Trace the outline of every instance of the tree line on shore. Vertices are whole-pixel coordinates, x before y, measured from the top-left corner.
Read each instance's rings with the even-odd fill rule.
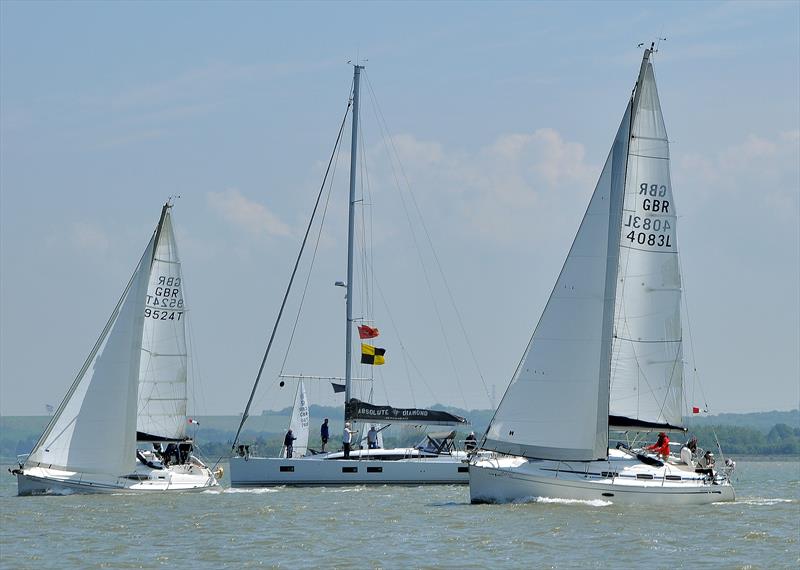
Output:
[[[788,412],[765,412],[746,414],[728,414],[699,418],[687,418],[688,431],[686,437],[697,436],[700,447],[717,451],[717,439],[726,455],[768,455],[800,457],[800,410]],[[0,457],[9,462],[18,456],[29,453],[49,418],[40,416],[0,416]],[[252,446],[251,450],[265,456],[275,456],[280,450],[291,410],[287,409],[255,417],[247,424],[254,424],[243,431],[240,443]],[[201,453],[211,461],[230,456],[237,420],[236,416],[212,416],[200,419],[199,429],[189,431]],[[324,417],[330,417],[333,448],[338,448],[339,443],[336,436],[341,428],[341,409],[311,406],[311,432],[309,447],[316,450],[320,447],[318,428]],[[424,436],[422,431],[407,428],[391,431],[384,435],[385,446],[412,446],[420,442]],[[491,418],[491,410],[461,410],[452,408],[447,410],[471,418],[474,431],[480,437]],[[455,438],[461,442],[469,431],[460,430]],[[673,441],[680,441],[680,434],[672,434]]]

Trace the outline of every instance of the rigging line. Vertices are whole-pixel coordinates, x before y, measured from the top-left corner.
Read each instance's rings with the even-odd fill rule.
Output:
[[[394,165],[394,161],[390,159],[391,170],[397,186],[399,195],[417,254],[419,259],[426,285],[428,289],[441,333],[453,371],[455,380],[463,402],[465,410],[468,407],[453,353],[446,332],[438,305],[433,299],[433,289],[417,238],[411,218]],[[394,149],[396,158],[401,172],[405,178],[407,186],[410,190],[410,185],[405,174],[397,152],[389,135],[388,128],[384,126],[385,135],[384,142],[388,138]],[[367,78],[367,84],[375,104],[376,118],[380,126],[380,119],[376,113],[381,111],[370,82]],[[408,192],[414,204],[423,227],[428,235],[429,245],[432,249],[432,244],[421,214],[411,191]],[[491,401],[488,389],[481,375],[487,397]],[[434,249],[434,259],[439,261]],[[439,265],[440,273],[442,267]]]
[[[336,152],[336,148],[338,147],[352,103],[352,99],[348,99],[348,103],[340,127],[334,148],[331,154],[321,186],[316,199],[312,214],[305,232],[298,255],[296,260],[274,325],[249,398],[232,445],[233,450],[236,446],[244,424],[249,416],[249,411],[259,383],[279,325],[298,267],[319,205]]]
[[[341,149],[341,145],[337,140],[336,156],[328,185],[328,190],[325,201],[316,238],[313,252],[300,301],[284,357],[281,365],[280,374],[284,373],[285,367],[293,342],[309,284],[318,250],[329,204],[332,192],[333,183],[338,165]]]
[[[400,171],[405,181],[409,195],[419,218],[441,278],[448,295],[451,305],[455,313],[462,333],[474,364],[483,385],[488,401],[492,401],[489,389],[479,365],[476,354],[468,334],[453,294],[445,275],[437,252],[435,248],[426,223],[413,193],[411,190],[411,186],[393,140],[388,134],[388,126],[382,111],[379,106],[370,81],[369,76],[365,74],[368,87],[375,101],[375,105],[382,120],[383,129],[386,133],[396,157]],[[392,164],[393,175],[394,173],[394,168]]]

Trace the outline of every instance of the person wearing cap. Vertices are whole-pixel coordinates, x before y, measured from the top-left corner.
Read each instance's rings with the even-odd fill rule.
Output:
[[[358,433],[355,431],[350,429],[351,427],[350,422],[346,422],[343,431],[343,440],[342,438],[344,457],[345,459],[349,459],[351,447],[352,438],[353,434]]]
[[[378,449],[378,432],[375,425],[371,425],[367,435],[368,449]]]
[[[664,458],[664,460],[668,459],[670,450],[669,449],[669,439],[665,432],[659,432],[657,442],[645,448],[647,450],[653,451]]]

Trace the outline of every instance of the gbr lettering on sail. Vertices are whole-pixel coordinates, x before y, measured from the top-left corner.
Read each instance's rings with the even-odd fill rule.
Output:
[[[638,187],[634,211],[626,210],[623,220],[624,243],[632,247],[647,246],[662,250],[668,250],[674,247],[674,241],[672,234],[674,215],[672,206],[669,200],[670,193],[666,185],[648,182],[641,182]]]

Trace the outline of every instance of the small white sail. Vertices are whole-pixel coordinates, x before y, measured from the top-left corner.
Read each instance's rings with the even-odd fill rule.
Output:
[[[626,188],[620,238],[620,257],[617,283],[611,385],[610,414],[628,420],[662,424],[680,426],[682,421],[683,365],[680,311],[681,287],[676,230],[677,219],[670,178],[668,141],[655,82],[652,65],[648,62],[642,73],[637,109],[631,131]]]
[[[293,448],[293,457],[302,457],[307,454],[309,435],[309,426],[310,422],[308,401],[303,381],[299,380],[294,405],[289,427],[296,438]],[[284,446],[280,456],[285,457],[286,450]]]
[[[140,360],[138,348],[141,342],[143,329],[145,297],[154,245],[154,236],[150,241],[118,305],[65,398],[27,460],[25,466],[41,466],[88,473],[128,474],[134,469],[136,446],[136,407]]]
[[[590,460],[605,457],[607,453],[608,400],[611,340],[619,241],[619,227],[623,196],[631,110],[629,103],[603,170],[564,265],[523,358],[490,424],[483,448],[509,454],[548,459]]]
[[[138,400],[138,431],[149,436],[171,439],[182,439],[186,436],[187,416],[187,374],[186,311],[184,296],[184,282],[169,207],[165,206],[157,232],[158,240],[151,268],[144,312],[144,329],[142,342]]]

